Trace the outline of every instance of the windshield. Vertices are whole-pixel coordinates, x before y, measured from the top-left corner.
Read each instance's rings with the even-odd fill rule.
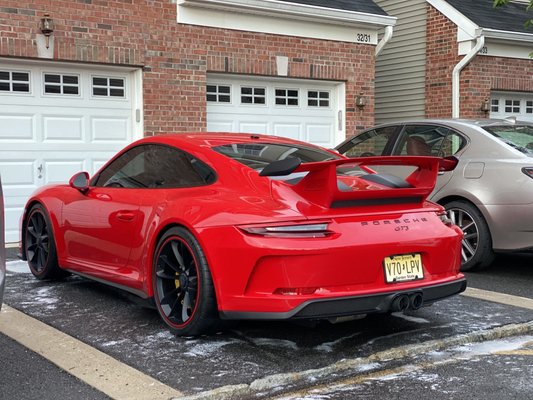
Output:
[[[499,126],[485,126],[484,129],[502,141],[525,154],[529,155],[533,154],[533,125],[503,125]]]
[[[319,148],[307,147],[298,145],[265,143],[242,143],[238,144],[229,144],[215,147],[212,149],[219,153],[229,157],[249,167],[259,171],[272,162],[284,159],[288,157],[296,157],[300,159],[302,163],[313,162],[317,162],[341,158],[325,150]]]

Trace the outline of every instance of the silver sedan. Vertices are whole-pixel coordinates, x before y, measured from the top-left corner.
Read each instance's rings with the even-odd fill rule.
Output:
[[[493,261],[495,252],[533,250],[533,124],[516,121],[513,117],[505,120],[463,120],[459,119],[437,120],[416,120],[385,124],[360,133],[337,146],[336,150],[349,157],[361,157],[379,155],[412,155],[445,157],[448,161],[448,171],[440,171],[435,188],[429,199],[446,207],[449,216],[464,232],[462,251],[462,270],[467,271],[485,268]],[[406,171],[394,170],[395,175],[405,175]]]

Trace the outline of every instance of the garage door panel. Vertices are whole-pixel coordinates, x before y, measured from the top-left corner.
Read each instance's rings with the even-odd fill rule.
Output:
[[[42,118],[43,122],[43,132],[44,136],[43,141],[45,142],[52,141],[56,142],[83,141],[84,135],[83,128],[84,124],[82,115],[69,117],[44,115]]]
[[[23,158],[17,157],[12,151],[11,154],[4,156],[0,164],[0,174],[2,178],[5,212],[5,229],[6,242],[13,242],[19,240],[19,232],[18,234],[19,221],[24,205],[28,198],[38,187],[38,161],[32,158]]]
[[[34,160],[12,159],[14,160],[4,160],[0,162],[0,172],[2,180],[2,184],[4,187],[4,196],[8,192],[9,186],[14,185],[20,186],[21,185],[35,185],[35,176],[36,164]]]
[[[48,184],[63,183],[67,183],[74,174],[81,171],[85,170],[84,163],[83,161],[75,160],[55,160],[51,161],[44,161],[44,166],[43,164],[45,183]]]
[[[35,115],[31,114],[13,114],[5,112],[0,114],[0,142],[8,140],[10,141],[14,140],[21,141],[30,141],[35,140]]]
[[[263,134],[267,132],[268,132],[268,122],[264,121],[266,122],[258,122],[254,123],[248,122],[241,122],[237,125],[239,126],[238,132],[250,133]]]
[[[234,122],[230,120],[218,119],[215,117],[211,118],[213,119],[208,120],[207,125],[207,130],[213,132],[233,132],[237,129],[234,128]]]
[[[5,209],[4,217],[5,221],[5,239],[6,243],[12,242],[16,242],[20,240],[19,235],[20,235],[19,230],[19,225],[20,217],[23,211],[23,207],[15,208]]]
[[[292,124],[288,123],[273,123],[273,131],[274,135],[293,139],[298,140],[302,140],[302,134],[301,125],[296,123]]]
[[[119,141],[124,142],[128,137],[129,133],[131,130],[129,123],[130,119],[126,117],[119,118],[97,117],[91,117],[91,136],[90,140],[94,142],[105,141]]]
[[[333,133],[334,126],[331,124],[306,124],[306,138],[305,140],[310,142],[324,146],[330,146],[331,138],[334,132]]]

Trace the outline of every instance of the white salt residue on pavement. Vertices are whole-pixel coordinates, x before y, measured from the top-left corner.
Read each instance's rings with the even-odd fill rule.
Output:
[[[523,336],[521,337],[514,337],[479,343],[474,343],[450,349],[449,352],[458,352],[466,355],[469,357],[474,356],[491,354],[496,352],[511,351],[519,349],[529,342],[533,342],[533,336]]]
[[[412,316],[403,314],[402,312],[398,312],[396,313],[392,313],[391,315],[397,318],[400,318],[408,321],[422,324],[426,324],[430,323],[430,321],[426,319]]]
[[[255,345],[259,346],[278,347],[290,349],[295,351],[299,349],[298,345],[295,342],[287,340],[267,338],[250,338],[250,339]]]
[[[56,309],[59,299],[53,295],[54,289],[53,287],[41,287],[34,292],[33,290],[30,297],[31,301],[25,301],[20,304],[25,305],[34,305],[36,304],[41,305],[45,305],[44,309],[48,310],[52,310]]]
[[[31,273],[27,263],[26,261],[18,260],[16,261],[10,261],[6,262],[6,268],[8,272],[21,273]]]
[[[357,333],[347,336],[342,337],[334,341],[329,342],[325,342],[321,344],[314,347],[315,351],[316,350],[327,352],[333,352],[334,347],[346,340],[348,340],[360,335],[361,335],[361,332],[357,332]]]
[[[182,354],[192,357],[205,357],[210,355],[216,352],[221,348],[225,346],[237,343],[237,341],[228,341],[206,342],[198,341],[198,344],[194,345],[187,351]]]

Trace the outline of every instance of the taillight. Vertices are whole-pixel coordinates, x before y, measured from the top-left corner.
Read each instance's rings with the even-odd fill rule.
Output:
[[[328,222],[323,223],[303,224],[279,225],[243,227],[238,227],[243,231],[249,234],[270,237],[281,237],[302,238],[325,237],[331,235],[333,232],[328,229]]]
[[[533,178],[533,167],[523,167],[522,170],[522,172],[531,178]]]
[[[437,215],[441,221],[442,222],[447,226],[452,226],[454,225],[453,221],[449,218],[445,210],[440,212],[438,212]]]
[[[449,157],[444,157],[440,159],[439,164],[439,171],[442,172],[450,171],[454,170],[457,165],[459,160],[456,157],[452,156],[447,156]]]

